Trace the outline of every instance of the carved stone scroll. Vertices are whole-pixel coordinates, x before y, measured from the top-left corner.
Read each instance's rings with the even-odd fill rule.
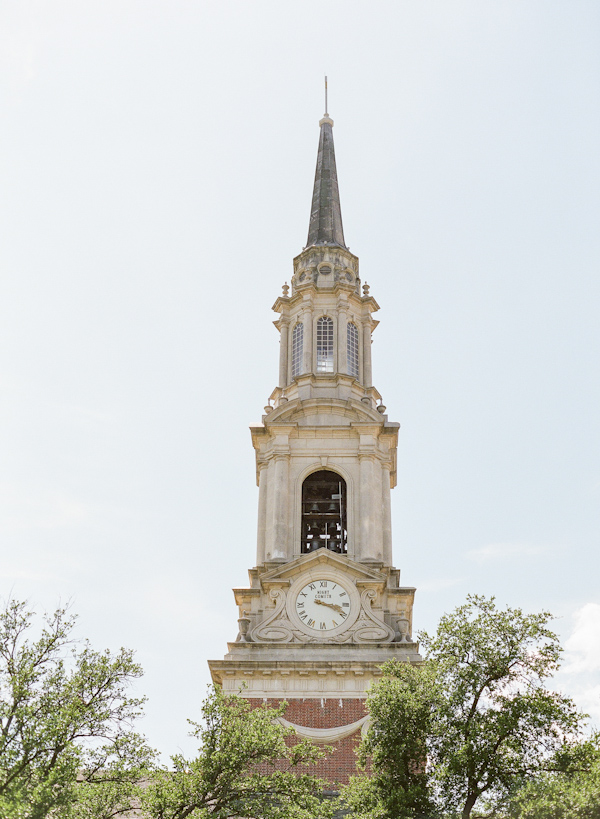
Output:
[[[293,641],[293,634],[289,622],[286,617],[280,617],[285,608],[286,594],[283,590],[275,589],[270,591],[269,595],[276,603],[273,613],[255,627],[250,633],[250,640],[257,643],[270,642],[286,643]]]
[[[372,589],[365,589],[361,595],[361,615],[358,619],[354,633],[354,641],[358,643],[373,643],[371,642],[383,643],[392,642],[395,637],[395,632],[382,620],[378,618],[372,608],[372,603],[376,596],[376,591]]]

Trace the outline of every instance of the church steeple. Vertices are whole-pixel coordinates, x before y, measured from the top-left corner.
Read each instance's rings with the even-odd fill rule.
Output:
[[[335,156],[332,128],[334,123],[326,112],[324,116],[320,121],[320,136],[307,243],[307,247],[314,245],[336,245],[345,248]]]
[[[256,564],[250,571],[250,587],[234,589],[240,630],[223,661],[209,661],[213,680],[229,694],[238,692],[257,708],[268,700],[289,703],[284,720],[302,736],[333,746],[335,753],[318,762],[317,774],[330,782],[346,783],[355,766],[354,748],[368,719],[365,707],[367,692],[386,660],[421,663],[417,643],[411,638],[414,587],[400,585],[400,572],[392,563],[391,490],[396,482],[398,424],[389,420],[371,373],[371,339],[378,305],[359,277],[359,260],[344,244],[331,121],[327,114],[322,120],[307,248],[294,258],[291,287],[286,284],[274,305],[280,337],[279,379],[260,422],[251,427],[259,489]]]

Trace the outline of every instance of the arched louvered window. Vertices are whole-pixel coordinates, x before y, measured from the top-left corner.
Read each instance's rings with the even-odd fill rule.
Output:
[[[333,356],[334,332],[332,319],[328,317],[320,317],[317,323],[317,372],[323,372],[325,373],[334,371],[333,360]]]
[[[348,374],[357,378],[359,375],[359,336],[357,326],[353,323],[348,323],[347,328],[347,352]]]
[[[347,553],[346,502],[347,493],[345,480],[339,475],[329,470],[321,470],[306,477],[302,487],[302,518],[301,549],[302,553],[308,553],[323,547],[341,554]]]
[[[303,323],[298,323],[293,327],[292,338],[292,351],[291,376],[293,378],[301,374],[302,370],[303,350]]]

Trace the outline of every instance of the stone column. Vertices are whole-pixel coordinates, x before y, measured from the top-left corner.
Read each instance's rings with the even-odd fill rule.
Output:
[[[382,535],[383,560],[386,565],[392,565],[392,536],[391,513],[391,481],[390,477],[391,465],[383,462],[382,467]]]
[[[373,486],[374,480],[374,455],[359,455],[360,463],[360,540],[357,558],[363,560],[368,559],[377,560],[377,545],[375,541],[374,522]]]
[[[289,337],[289,321],[285,320],[281,320],[280,325],[280,353],[279,376],[279,388],[285,388],[289,382],[288,371],[288,359]]]
[[[348,373],[347,356],[347,318],[346,305],[342,304],[339,308],[337,320],[338,327],[337,342],[337,372],[346,374]]]
[[[275,546],[274,535],[274,513],[275,507],[273,485],[274,487],[275,464],[275,460],[271,459],[262,471],[260,479],[262,483],[264,479],[266,499],[265,500],[266,507],[265,518],[264,549],[265,555],[265,560],[269,560],[273,559]]]
[[[363,386],[369,389],[372,385],[371,349],[371,322],[369,317],[363,324],[363,366],[362,370],[363,374]]]
[[[257,535],[257,565],[261,565],[265,561],[266,549],[266,531],[268,472],[268,464],[264,462],[259,465],[259,489],[258,512]]]
[[[307,309],[304,314],[303,318],[304,328],[304,341],[304,362],[303,373],[310,373],[314,372],[313,363],[313,316],[312,309]]]
[[[268,493],[273,495],[273,548],[272,555],[273,559],[288,559],[291,553],[288,542],[288,493],[289,455],[278,454],[274,456],[274,469],[272,490]]]
[[[383,473],[380,460],[374,459],[372,467],[373,473],[372,478],[373,482],[372,489],[372,522],[371,541],[372,545],[370,551],[371,556],[380,561],[383,561],[383,512],[382,481]]]

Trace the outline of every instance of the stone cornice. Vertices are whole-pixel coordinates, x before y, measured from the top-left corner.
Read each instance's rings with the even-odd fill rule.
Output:
[[[382,430],[386,429],[386,434],[393,434],[392,430],[400,427],[393,422],[387,422],[383,415],[364,402],[356,399],[314,396],[309,398],[295,398],[280,405],[264,417],[264,425],[266,429],[287,425],[298,427],[297,423],[287,420],[287,416],[299,414],[304,415],[340,412],[345,415],[357,419],[349,425],[358,429],[362,424]],[[312,385],[317,385],[319,380],[327,381],[314,374],[301,377],[308,379]],[[334,385],[343,380],[353,381],[350,377],[341,375],[334,379],[328,379]],[[378,396],[377,391],[373,389],[373,393]]]
[[[372,682],[382,676],[381,665],[393,656],[402,661],[417,665],[423,662],[415,643],[387,644],[384,652],[376,660],[358,656],[351,660],[334,660],[330,662],[312,659],[309,652],[305,652],[306,660],[278,659],[271,654],[263,660],[234,659],[231,654],[223,661],[208,661],[213,681],[227,691],[238,692],[244,697],[285,698],[364,698]],[[230,651],[241,644],[229,644]]]
[[[298,287],[292,296],[278,296],[272,307],[273,311],[280,314],[288,319],[300,303],[307,309],[313,309],[320,300],[320,296],[338,296],[338,305],[344,305],[345,309],[353,308],[357,313],[362,314],[364,320],[370,320],[373,330],[380,322],[371,318],[371,314],[376,312],[381,308],[373,296],[362,296],[356,293],[354,286],[338,280],[328,287],[318,286],[313,282]],[[273,322],[277,328],[279,320]]]
[[[318,264],[316,260],[318,258],[322,261],[329,261],[334,263],[342,258],[348,263],[345,267],[350,267],[354,272],[358,273],[359,258],[348,249],[337,245],[309,245],[302,250],[293,260],[294,272],[304,264],[302,263]]]
[[[240,588],[234,588],[233,591],[235,599],[236,604],[239,606],[243,605],[245,599],[254,596],[260,598],[261,592],[259,588],[254,588],[242,587]]]

